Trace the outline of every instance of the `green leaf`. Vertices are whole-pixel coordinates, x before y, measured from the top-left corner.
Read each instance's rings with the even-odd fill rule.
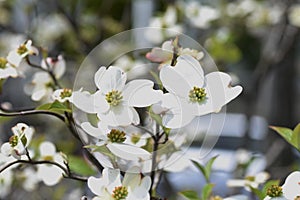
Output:
[[[298,150],[300,151],[300,123],[294,128],[292,137],[292,141]]]
[[[50,110],[55,110],[67,112],[71,112],[71,111],[67,106],[62,103],[58,101],[54,101],[50,106]]]
[[[268,188],[269,188],[273,185],[279,185],[280,181],[278,180],[271,180],[267,181],[264,185],[262,189],[262,192],[264,196],[263,198],[265,198],[267,196],[267,192]]]
[[[205,177],[207,177],[206,173],[207,175],[206,171],[205,166],[204,166],[199,163],[195,161],[191,160],[195,166],[200,170],[198,171],[202,171],[201,172],[205,178],[208,183],[209,181],[210,180]]]
[[[208,181],[209,179],[211,174],[212,166],[215,160],[218,156],[215,156],[211,158],[208,162],[205,167],[207,176]]]
[[[274,130],[282,136],[286,141],[291,142],[293,131],[291,129],[283,127],[271,126],[269,127]]]
[[[76,173],[77,174],[84,176],[89,176],[95,174],[95,172],[91,166],[82,158],[77,156],[68,156],[68,163],[71,170],[71,171]]]
[[[116,158],[115,157],[105,145],[100,146],[94,145],[87,145],[89,146],[85,146],[85,148],[89,148],[92,149],[93,152],[99,152],[107,156],[112,159]]]
[[[250,187],[250,188],[253,194],[254,193],[259,199],[259,200],[263,200],[265,196],[264,193],[256,188]]]
[[[53,103],[46,103],[48,104],[44,104],[37,107],[36,110],[50,110],[51,104]]]
[[[60,114],[63,114],[65,112],[72,112],[70,108],[68,108],[65,104],[58,101],[53,101],[55,102],[51,103],[44,104],[36,108],[36,110],[46,110],[56,112]]]
[[[200,200],[200,198],[198,196],[197,192],[192,190],[188,190],[180,192],[181,196],[182,195],[189,200]]]
[[[197,162],[192,160],[193,164],[201,171],[205,178],[207,183],[211,182],[209,181],[211,173],[212,166],[215,160],[218,156],[215,156],[211,158],[206,164],[207,165],[201,165],[201,164]]]
[[[206,184],[202,189],[202,196],[201,194],[202,200],[208,200],[212,192],[212,190],[214,186],[214,184],[208,183],[210,184]]]
[[[270,128],[274,130],[279,134],[289,143],[294,147],[300,151],[300,122],[295,128],[294,130],[289,129],[289,128],[273,126],[270,126]]]

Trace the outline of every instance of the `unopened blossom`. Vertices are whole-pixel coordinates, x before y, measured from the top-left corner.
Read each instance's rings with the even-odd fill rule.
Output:
[[[38,55],[38,50],[36,47],[32,46],[32,41],[30,40],[28,40],[22,44],[17,48],[9,52],[8,56],[7,57],[8,62],[16,67],[18,67],[23,59],[29,55]]]
[[[96,127],[92,126],[89,122],[85,122],[81,124],[81,126],[88,134],[100,140],[96,144],[97,146],[101,146],[105,145],[111,152],[112,153],[120,158],[127,160],[136,160],[134,161],[142,160],[146,160],[150,159],[151,155],[149,152],[139,147],[132,143],[132,142],[126,134],[126,129],[125,128],[117,127],[110,127],[102,123],[99,123],[98,127]]]
[[[102,66],[96,73],[94,79],[96,85],[98,89],[94,94],[84,91],[77,91],[73,92],[72,102],[78,108],[87,113],[96,113],[99,119],[103,120],[107,124],[111,126],[126,126],[130,124],[139,124],[140,120],[137,112],[133,107],[147,107],[159,101],[162,93],[163,92],[153,89],[154,84],[151,80],[140,79],[131,81],[125,84],[127,77],[125,72],[117,67],[111,66],[107,69]]]
[[[174,39],[176,40],[171,40],[165,41],[162,45],[162,47],[156,47],[146,54],[146,58],[151,61],[153,62],[160,63],[159,69],[160,68],[166,65],[170,65],[174,55],[175,52],[176,56],[185,55],[190,55],[195,58],[195,59],[200,60],[204,57],[204,53],[202,51],[198,51],[194,49],[180,47],[177,43],[178,43],[178,39]]]
[[[64,74],[66,69],[66,63],[62,55],[58,55],[57,57],[48,57],[42,60],[41,63],[41,67],[46,70],[50,71],[54,74],[57,79],[61,78]]]
[[[137,168],[132,168],[127,172],[125,174],[123,180],[121,180],[120,170],[116,169],[105,168],[102,173],[101,178],[91,177],[88,178],[88,186],[91,191],[97,196],[92,199],[95,200],[150,200],[149,190],[151,183],[151,177],[147,176],[142,177]]]
[[[5,79],[9,77],[13,77],[14,78],[18,76],[18,73],[16,68],[8,62],[6,58],[2,57],[0,57],[0,80],[3,79]]]
[[[37,175],[39,179],[49,186],[52,186],[56,184],[60,181],[63,176],[63,170],[57,166],[52,164],[41,164],[37,166]],[[53,143],[47,141],[42,143],[41,143],[39,147],[40,155],[40,160],[43,160],[55,162],[63,166],[64,166],[64,160],[61,154],[56,151],[56,148]]]
[[[251,191],[250,187],[254,188],[258,188],[259,186],[260,185],[264,183],[269,179],[270,175],[266,172],[261,172],[254,175],[249,175],[244,178],[246,179],[232,179],[228,181],[227,182],[227,186],[230,187],[243,187],[247,190]]]
[[[12,135],[9,139],[9,142],[4,143],[1,147],[1,153],[7,156],[13,155],[16,159],[21,159],[21,155],[25,155],[27,146],[30,144],[32,136],[34,132],[34,129],[23,123],[18,123],[16,126],[12,127],[13,137]]]
[[[158,17],[154,17],[150,19],[149,25],[147,29],[145,34],[147,39],[151,42],[154,43],[161,43],[164,39],[178,35],[183,30],[181,25],[177,23],[178,19],[177,18],[177,12],[175,7],[173,6],[168,6],[167,10],[166,11],[163,16]]]
[[[192,25],[198,28],[202,28],[204,29],[209,28],[211,22],[214,20],[218,19],[220,16],[220,14],[218,10],[212,7],[204,5],[199,4],[199,2],[195,1],[190,1],[192,2],[188,2],[185,9],[185,13],[187,17],[190,21],[191,25]]]
[[[227,74],[222,72],[213,72],[204,76],[203,70],[200,64],[196,59],[189,55],[178,56],[175,67],[169,65],[162,68],[160,72],[160,78],[163,85],[169,93],[164,94],[161,102],[160,103],[163,125],[168,128],[180,128],[190,123],[195,117],[215,112],[219,112],[223,106],[238,96],[242,91],[242,86],[237,86],[233,87],[230,85],[231,81],[231,77]]]

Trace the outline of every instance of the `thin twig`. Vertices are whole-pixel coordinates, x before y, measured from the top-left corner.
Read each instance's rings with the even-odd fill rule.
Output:
[[[74,174],[70,171],[64,167],[60,164],[52,161],[42,160],[42,161],[24,160],[17,160],[8,164],[1,169],[0,168],[0,173],[4,172],[3,171],[16,164],[22,163],[23,164],[37,165],[44,164],[49,164],[54,165],[58,167],[63,170],[64,174],[65,173],[64,177],[67,178],[81,181],[86,182],[87,180],[87,178],[86,177],[82,177]]]
[[[65,119],[65,117],[57,113],[51,111],[43,110],[29,110],[25,111],[15,112],[6,113],[0,112],[0,116],[4,117],[8,117],[23,116],[27,115],[44,114],[51,115],[56,117],[61,120],[61,121],[66,122]]]

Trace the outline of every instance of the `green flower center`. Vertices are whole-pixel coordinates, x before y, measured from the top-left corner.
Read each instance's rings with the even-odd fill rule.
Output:
[[[47,155],[43,157],[44,160],[49,161],[53,161],[53,159],[54,161],[53,156],[49,155]]]
[[[2,69],[6,68],[7,61],[6,58],[2,57],[0,57],[0,68]]]
[[[267,189],[267,195],[270,197],[278,197],[282,196],[283,192],[282,191],[282,187],[281,187],[277,185],[273,185]]]
[[[140,139],[141,138],[139,134],[133,134],[131,137],[131,142],[134,144],[138,143]]]
[[[60,97],[63,99],[71,96],[72,94],[72,90],[70,89],[64,88],[66,89],[62,89],[64,90],[60,93]]]
[[[14,147],[17,146],[19,137],[16,135],[14,135],[9,138],[9,144],[12,146],[10,147]]]
[[[21,55],[25,53],[29,51],[28,50],[25,44],[22,44],[22,46],[21,44],[17,50],[17,52],[20,56]]]
[[[126,140],[126,136],[125,132],[119,130],[113,129],[110,131],[111,132],[107,134],[107,136],[109,140],[110,141],[114,143],[121,143],[125,141]]]
[[[128,191],[126,187],[122,186],[117,186],[119,187],[115,187],[115,189],[113,191],[112,197],[116,200],[122,200],[126,199],[127,195],[128,195]]]
[[[120,103],[123,98],[123,97],[121,92],[116,90],[112,90],[112,91],[106,94],[106,101],[112,106],[116,106]]]
[[[194,103],[200,103],[206,99],[206,93],[204,88],[201,88],[194,86],[192,90],[190,90],[189,95],[190,101]]]

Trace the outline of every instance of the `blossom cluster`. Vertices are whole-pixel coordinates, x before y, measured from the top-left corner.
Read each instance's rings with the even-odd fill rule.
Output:
[[[84,178],[73,173],[69,164],[68,157],[62,153],[57,151],[53,143],[46,141],[40,142],[37,151],[30,149],[30,143],[34,137],[34,128],[24,123],[19,123],[11,129],[13,134],[1,147],[1,156],[3,160],[0,166],[1,194],[8,194],[13,173],[17,165],[28,164],[33,166],[23,169],[24,181],[24,189],[32,191],[40,181],[49,186],[54,186],[64,177],[85,181],[90,191],[95,195],[92,199],[129,200],[149,200],[155,197],[154,191],[159,183],[160,175],[164,171],[179,171],[194,165],[197,159],[193,158],[188,159],[181,156],[187,138],[187,134],[177,134],[180,130],[191,124],[195,118],[213,113],[218,113],[227,104],[240,95],[243,89],[240,85],[232,85],[232,77],[225,72],[215,71],[205,74],[206,68],[204,60],[207,56],[204,51],[181,46],[177,37],[173,40],[165,41],[161,47],[155,47],[149,52],[144,57],[158,66],[152,78],[144,79],[138,79],[128,78],[128,71],[116,63],[110,66],[102,66],[98,68],[91,82],[97,90],[89,91],[84,88],[74,91],[61,86],[59,80],[66,71],[66,62],[62,56],[48,57],[45,52],[41,53],[39,48],[32,46],[32,41],[28,40],[9,53],[8,57],[0,59],[1,64],[0,79],[5,80],[11,77],[25,76],[28,69],[36,70],[31,82],[24,87],[32,100],[45,103],[28,113],[49,114],[57,117],[64,122],[75,137],[79,139],[83,147],[88,153],[102,168],[97,175]],[[284,186],[275,185],[269,188],[266,199],[283,196],[288,199],[295,198],[300,195],[287,188],[300,186],[294,181],[299,179],[299,175],[296,171],[288,177]],[[232,180],[228,182],[228,187],[243,187],[251,191],[257,189],[268,180],[266,172],[255,176],[248,176],[243,180]],[[81,121],[73,118],[72,105],[83,112],[87,120]],[[201,170],[208,182],[211,167],[206,167]],[[225,199],[246,199],[243,194]],[[169,21],[173,13],[169,13],[164,20]],[[184,160],[179,170],[176,164]],[[222,199],[221,197],[210,195],[214,199]],[[32,58],[39,61],[38,64],[32,62]],[[208,183],[207,187],[212,189],[213,184]],[[1,107],[2,114],[7,114]],[[211,13],[208,7],[205,12]]]

